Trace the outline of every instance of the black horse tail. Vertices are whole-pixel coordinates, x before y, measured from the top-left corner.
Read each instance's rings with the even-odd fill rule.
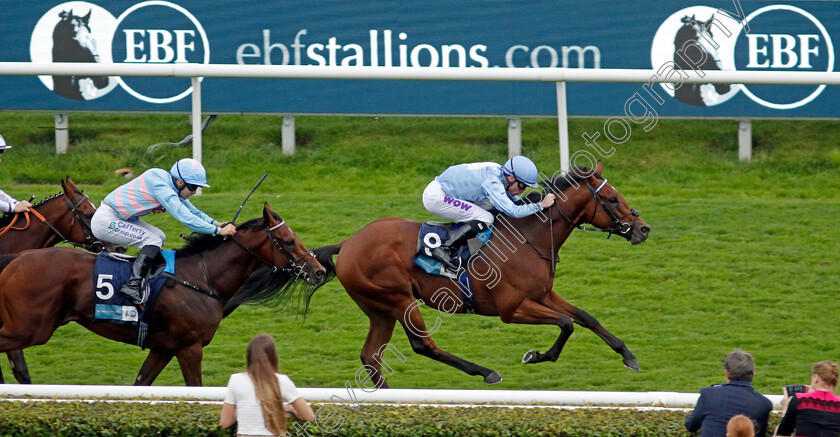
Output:
[[[323,283],[328,282],[335,277],[336,271],[335,263],[333,260],[333,256],[339,253],[342,243],[333,245],[320,247],[312,250],[320,264],[326,269],[327,273]]]

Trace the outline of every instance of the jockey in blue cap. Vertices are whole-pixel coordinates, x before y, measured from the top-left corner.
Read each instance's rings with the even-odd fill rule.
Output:
[[[465,163],[450,167],[428,184],[423,194],[423,203],[428,211],[443,218],[465,223],[456,230],[442,246],[433,250],[432,256],[452,270],[457,270],[451,259],[450,251],[488,227],[494,220],[493,215],[483,207],[490,203],[501,212],[516,218],[528,216],[553,205],[555,196],[549,192],[538,204],[514,204],[528,187],[537,187],[538,170],[535,164],[525,156],[513,156],[503,166],[493,162]]]
[[[236,231],[234,224],[224,224],[215,220],[199,210],[187,199],[195,193],[199,186],[208,187],[205,168],[196,159],[185,158],[176,162],[169,172],[159,168],[150,169],[131,181],[115,189],[103,200],[102,205],[93,216],[91,224],[93,234],[101,240],[120,245],[139,247],[140,251],[133,265],[131,277],[120,292],[133,300],[140,307],[143,303],[143,296],[140,291],[156,257],[165,241],[166,236],[161,230],[152,225],[139,220],[139,216],[167,211],[194,232],[206,234],[234,235]]]
[[[20,212],[29,211],[29,209],[32,205],[27,201],[18,201],[1,190],[0,191],[0,212],[16,213]],[[12,146],[7,144],[4,138],[0,135],[0,155],[6,151],[12,148]]]

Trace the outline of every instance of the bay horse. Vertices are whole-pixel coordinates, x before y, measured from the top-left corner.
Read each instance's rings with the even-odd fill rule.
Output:
[[[61,181],[62,192],[33,205],[30,212],[9,214],[0,219],[0,254],[16,254],[24,250],[51,247],[59,243],[64,242],[95,252],[105,250],[114,251],[114,245],[100,241],[94,237],[90,227],[90,221],[96,209],[92,202],[75,184],[69,176]],[[21,383],[32,383],[22,352],[18,350],[7,352],[15,379]],[[5,382],[0,370],[0,384]]]
[[[559,249],[574,229],[588,223],[602,230],[622,236],[635,245],[647,240],[650,228],[628,204],[618,191],[601,176],[603,166],[599,161],[595,170],[577,166],[569,174],[542,181],[543,188],[557,195],[556,206],[522,219],[497,215],[491,239],[467,263],[474,302],[469,304],[478,315],[499,316],[504,323],[557,325],[560,329],[559,337],[545,354],[532,350],[525,353],[522,363],[556,361],[576,323],[593,331],[623,358],[624,366],[639,371],[637,360],[624,343],[602,326],[593,316],[569,303],[552,290]],[[418,301],[447,314],[467,312],[467,304],[458,285],[446,278],[429,274],[413,264],[421,223],[399,218],[392,217],[375,220],[341,243],[312,250],[328,271],[328,280],[336,276],[347,292],[369,319],[369,330],[361,354],[361,360],[377,388],[388,387],[381,370],[381,356],[387,347],[397,320],[402,325],[414,352],[454,367],[470,375],[480,375],[488,385],[500,382],[502,377],[496,372],[443,351],[434,343],[418,308]],[[541,195],[533,192],[526,200],[537,204]]]
[[[265,203],[262,216],[237,226],[237,234],[227,238],[216,235],[189,237],[185,246],[175,251],[175,281],[165,285],[154,307],[154,314],[149,322],[146,347],[150,350],[135,380],[135,385],[150,385],[173,357],[177,357],[186,385],[199,387],[202,383],[201,366],[203,347],[210,343],[225,313],[245,302],[268,302],[296,291],[311,294],[323,281],[325,270],[284,221]],[[0,257],[0,353],[46,343],[58,327],[73,321],[104,338],[136,345],[140,329],[136,326],[114,324],[93,319],[93,267],[97,255],[67,247],[55,247]]]

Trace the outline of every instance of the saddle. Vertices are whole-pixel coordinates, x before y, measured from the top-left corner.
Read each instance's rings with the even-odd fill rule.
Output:
[[[146,291],[149,295],[147,301],[145,310],[139,310],[130,299],[122,295],[119,290],[125,282],[130,278],[133,261],[137,257],[114,253],[100,253],[96,259],[93,272],[94,293],[93,302],[94,307],[93,316],[94,320],[103,321],[120,324],[127,324],[141,327],[137,344],[144,348],[147,323],[153,316],[154,306],[161,290],[169,277],[163,276],[164,272],[174,275],[174,250],[163,251],[155,260]]]
[[[428,273],[455,279],[457,274],[448,269],[437,260],[432,257],[432,250],[440,246],[449,238],[449,234],[460,227],[460,223],[430,221],[422,223],[418,238],[417,253],[413,262]],[[453,249],[452,257],[453,261],[460,260],[460,264],[465,269],[470,256],[475,253],[489,240],[492,230],[491,228],[481,232],[461,246]]]

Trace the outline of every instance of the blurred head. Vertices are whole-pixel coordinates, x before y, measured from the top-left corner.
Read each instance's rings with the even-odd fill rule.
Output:
[[[3,137],[0,134],[0,155],[1,155],[7,150],[11,149],[13,147],[9,145],[8,145]]]
[[[818,377],[824,383],[832,387],[836,387],[838,383],[838,365],[832,361],[827,360],[816,363],[813,367],[813,374]]]
[[[247,373],[254,384],[257,399],[259,400],[266,428],[278,436],[286,432],[286,415],[283,407],[281,390],[276,374],[278,370],[278,359],[274,341],[271,336],[263,334],[255,337],[249,342],[246,352]]]
[[[727,437],[753,437],[755,434],[754,425],[751,419],[744,415],[740,414],[730,419],[727,425]]]
[[[206,170],[200,162],[191,158],[185,158],[176,162],[172,167],[170,171],[171,176],[177,179],[185,182],[190,186],[210,187],[207,183]]]
[[[728,373],[729,379],[733,381],[741,381],[752,382],[754,375],[754,363],[753,358],[750,354],[740,350],[735,350],[727,355],[723,360],[724,367]]]

